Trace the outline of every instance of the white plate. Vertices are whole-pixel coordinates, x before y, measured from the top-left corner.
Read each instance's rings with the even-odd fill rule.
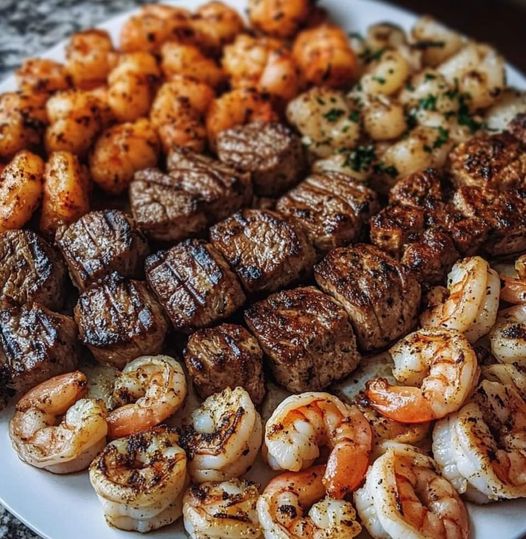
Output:
[[[122,539],[141,536],[137,534],[115,530],[105,524],[100,505],[85,473],[66,476],[57,476],[31,467],[20,462],[10,445],[7,426],[11,410],[0,413],[0,502],[38,534],[50,539]],[[480,507],[469,505],[473,531],[472,536],[476,539],[515,539],[526,535],[526,499]],[[391,21],[409,30],[416,17],[408,12],[383,3],[370,0],[322,0],[322,5],[328,9],[333,19],[349,31],[364,31],[370,24],[381,21]],[[148,537],[178,539],[186,537],[180,524],[151,533]],[[100,27],[109,31],[116,44],[121,25],[130,13],[115,17]],[[526,79],[515,69],[508,67],[509,84],[526,89]],[[42,55],[60,61],[64,60],[64,43],[60,43]],[[15,89],[14,77],[10,77],[0,84],[0,92]],[[246,0],[224,0],[240,11],[245,12]],[[193,9],[206,0],[181,0],[180,5]]]

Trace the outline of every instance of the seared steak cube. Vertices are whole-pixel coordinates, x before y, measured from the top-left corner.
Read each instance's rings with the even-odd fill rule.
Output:
[[[360,358],[356,348],[356,339],[349,319],[342,305],[314,287],[302,287],[273,294],[267,298],[252,305],[245,313],[245,319],[251,331],[257,338],[270,363],[272,371],[277,382],[292,392],[317,391],[326,387],[334,381],[347,375],[355,369]]]
[[[361,348],[367,351],[383,347],[410,331],[415,325],[421,294],[420,285],[405,267],[373,245],[360,244],[350,247],[333,249],[315,268],[315,280],[324,291],[340,301],[345,308],[352,322]]]
[[[440,175],[438,171],[430,168],[412,174],[398,181],[391,189],[389,193],[389,202],[392,204],[411,206],[419,208],[432,208],[443,202],[444,196],[442,188]]]
[[[59,253],[37,234],[29,230],[9,230],[0,234],[0,303],[5,301],[21,304],[36,302],[48,308],[57,310],[62,307],[64,300],[66,277],[66,270],[62,258]]]
[[[129,189],[130,207],[134,218],[137,224],[150,238],[160,241],[179,241],[188,237],[199,235],[206,230],[207,218],[198,197],[181,189],[173,177],[156,169],[146,169],[136,173]]]
[[[327,173],[310,176],[293,189],[280,198],[276,206],[277,210],[296,219],[302,223],[307,231],[309,239],[320,253],[324,253],[337,246],[342,246],[357,240],[363,231],[364,225],[378,208],[377,196],[374,191],[354,181],[347,175],[339,173]]]
[[[236,272],[245,289],[249,293],[272,291],[288,285],[304,275],[314,262],[315,256],[314,249],[308,241],[306,233],[301,225],[290,218],[273,211],[248,209],[239,212],[212,227],[209,234],[214,245],[223,255],[232,269]]]
[[[233,388],[240,386],[246,390],[255,404],[260,404],[265,396],[265,384],[262,365],[263,353],[256,339],[243,327],[239,325],[226,323],[212,328],[201,329],[192,334],[188,341],[184,354],[184,361],[199,395],[203,398],[222,391],[228,387]]]
[[[217,152],[220,159],[224,162],[239,169],[251,173],[255,193],[260,196],[277,196],[293,186],[301,180],[306,168],[306,158],[300,138],[283,124],[275,123],[255,122],[222,131],[219,135],[217,141]]]
[[[229,316],[245,302],[245,295],[236,276],[230,269],[220,252],[212,245],[202,240],[187,240],[166,251],[162,251],[148,258],[146,264],[146,273],[149,284],[170,318],[175,329],[181,331],[187,331],[206,326]]]
[[[168,327],[168,323],[162,309],[144,282],[126,279],[114,273],[81,294],[74,310],[74,316],[79,328],[80,341],[87,346],[99,362],[122,368],[130,361],[142,355],[156,354],[161,352]]]
[[[222,162],[184,148],[173,148],[167,159],[169,174],[177,187],[194,196],[200,201],[210,224],[214,223],[230,215],[241,208],[249,206],[252,198],[252,184],[249,174],[240,171]]]
[[[79,359],[79,347],[77,341],[77,327],[70,317],[50,311],[45,307],[36,303],[31,303],[21,306],[4,307],[0,309],[0,396],[8,390],[23,392],[52,377],[75,369]]]
[[[131,218],[122,211],[110,209],[90,212],[63,230],[57,233],[56,241],[67,263],[70,275],[75,285],[82,290],[114,270],[126,277],[140,277],[143,272],[144,260],[148,253],[148,245],[143,235],[136,227]]]

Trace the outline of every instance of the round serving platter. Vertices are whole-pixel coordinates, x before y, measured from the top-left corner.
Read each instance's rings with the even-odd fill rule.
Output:
[[[8,423],[13,411],[12,407],[0,412],[0,503],[38,534],[47,539],[122,539],[142,536],[137,533],[120,531],[109,527],[105,522],[101,507],[85,473],[60,476],[36,469],[21,462],[11,447],[8,432]],[[479,506],[468,504],[473,539],[517,539],[526,536],[526,499]],[[320,0],[321,4],[328,10],[333,20],[349,32],[364,32],[369,25],[381,21],[388,21],[409,29],[415,21],[416,15],[388,4],[371,0]],[[160,538],[181,539],[186,538],[181,519],[177,524],[153,532],[147,535],[156,539]],[[115,44],[117,43],[121,25],[133,12],[126,12],[98,26],[110,32]],[[507,71],[509,85],[526,90],[526,77],[508,64]],[[269,472],[262,463],[257,463],[249,474],[249,478],[264,484],[268,481]],[[64,41],[40,55],[59,61],[64,61]],[[268,410],[286,395],[274,387],[265,406]],[[0,82],[0,93],[16,89],[14,75]],[[193,10],[207,0],[182,0],[174,3]],[[246,0],[223,0],[241,13],[245,12]],[[191,402],[185,406],[185,412],[192,408]],[[368,537],[365,533],[359,537]]]

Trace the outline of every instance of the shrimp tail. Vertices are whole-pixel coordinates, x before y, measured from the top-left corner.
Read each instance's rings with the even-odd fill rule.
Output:
[[[151,409],[145,408],[138,408],[133,405],[125,405],[112,411],[107,417],[108,429],[108,438],[113,439],[119,438],[130,435],[130,425],[135,425],[136,432],[144,432],[155,426],[165,419],[164,417],[157,417],[153,414]]]
[[[387,380],[383,378],[379,378],[368,382],[366,390],[366,394],[372,405],[376,410],[386,417],[393,420],[403,423],[420,423],[435,420],[435,415],[430,404],[425,398],[419,388],[408,386],[390,386]]]
[[[501,288],[500,299],[509,303],[514,304],[518,304],[522,303],[526,301],[526,281],[515,279],[511,279],[505,276],[500,276],[503,283],[503,287]]]
[[[345,442],[335,446],[329,457],[326,470],[323,481],[329,496],[336,499],[347,499],[361,484],[366,474],[369,464],[369,453],[359,449],[353,444]]]

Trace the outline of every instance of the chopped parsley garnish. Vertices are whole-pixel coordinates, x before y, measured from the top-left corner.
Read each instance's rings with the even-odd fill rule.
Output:
[[[343,116],[345,112],[343,109],[331,108],[328,112],[324,114],[324,117],[330,122],[335,122]]]
[[[419,108],[423,110],[434,111],[436,110],[437,96],[431,94],[419,100]]]
[[[354,122],[355,123],[359,123],[360,119],[360,113],[358,110],[354,110],[350,113],[349,117],[350,121]]]
[[[434,74],[430,73],[426,73],[424,79],[425,77],[425,81],[435,80],[436,78],[436,76]]]
[[[382,48],[375,50],[373,50],[367,47],[359,56],[362,61],[367,64],[371,63],[380,59],[387,48]]]
[[[375,164],[373,168],[374,172],[377,174],[385,174],[393,178],[396,178],[399,174],[399,173],[396,167],[391,165],[387,165],[382,162],[378,162],[380,163]]]
[[[457,114],[458,122],[461,125],[468,127],[471,133],[473,133],[477,131],[481,128],[483,124],[472,117],[469,111],[468,106],[465,101],[465,96],[460,96],[460,106]]]
[[[376,158],[374,146],[370,145],[366,146],[359,146],[347,153],[344,165],[349,167],[356,172],[360,172],[368,170]]]
[[[443,145],[449,141],[449,131],[444,128],[441,126],[438,127],[438,132],[439,134],[433,145],[434,149],[442,147]]]
[[[377,82],[382,85],[386,83],[386,79],[382,77],[377,76],[373,76],[372,79],[373,80]]]

